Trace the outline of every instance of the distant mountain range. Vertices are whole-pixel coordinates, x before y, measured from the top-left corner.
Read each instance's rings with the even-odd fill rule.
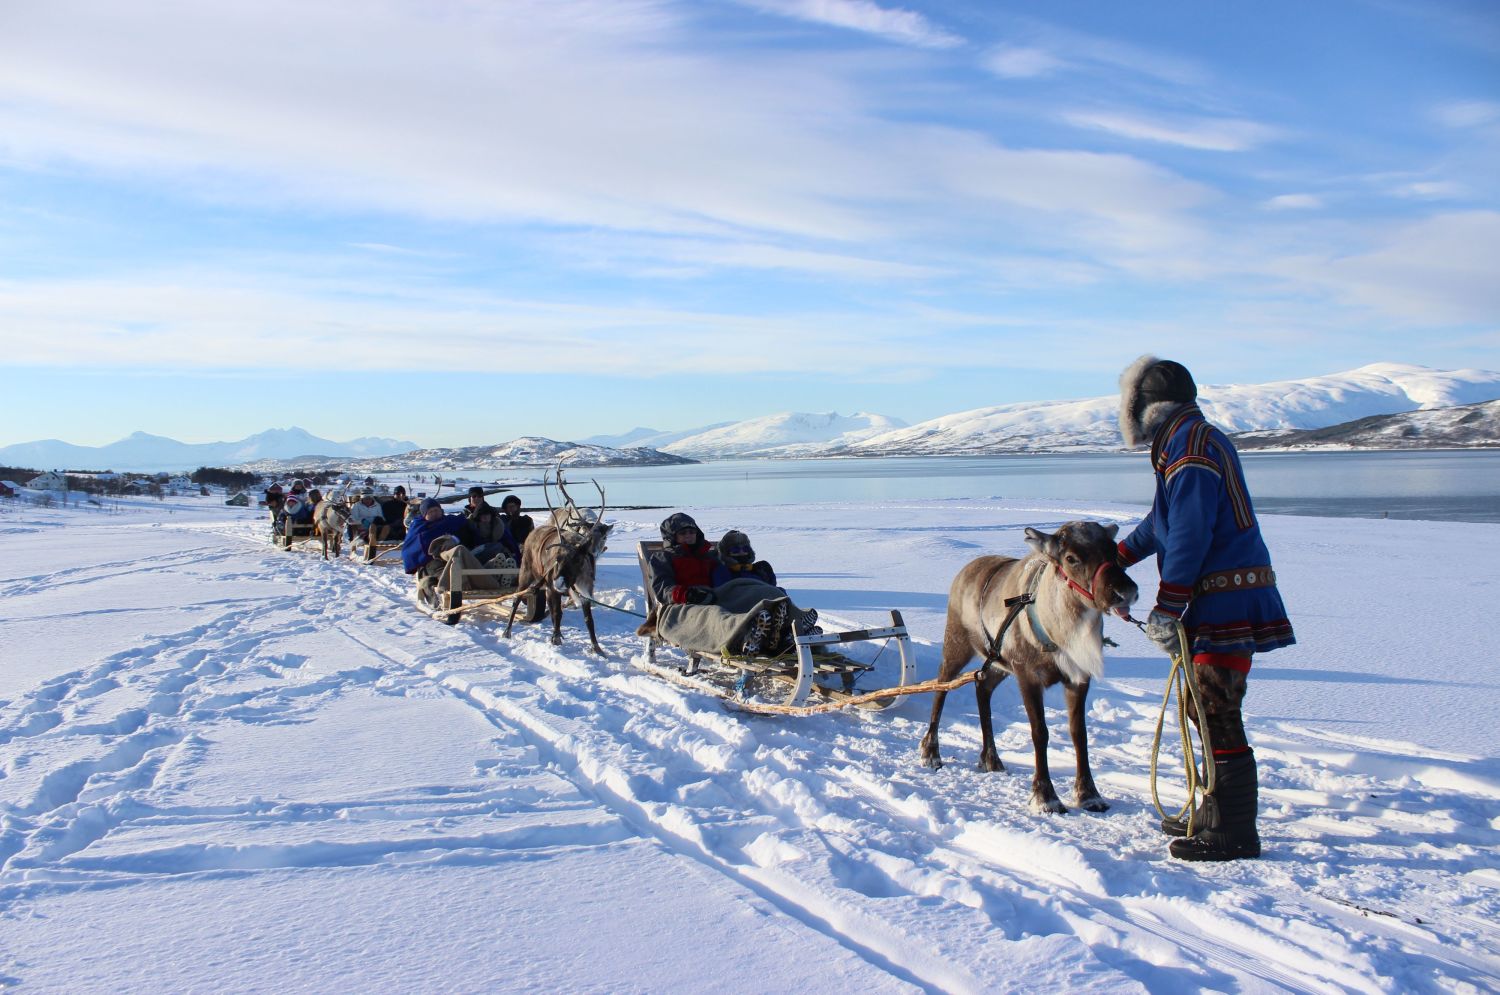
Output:
[[[0,447],[0,463],[45,470],[58,469],[137,471],[191,470],[201,466],[227,466],[265,458],[306,459],[309,463],[332,457],[368,456],[407,451],[417,448],[415,442],[369,437],[343,442],[325,440],[296,427],[266,431],[237,441],[191,444],[141,432],[101,447],[78,446],[54,439]]]
[[[674,433],[635,428],[629,435],[669,452],[709,459],[752,457],[954,455],[1072,451],[1110,451],[1123,447],[1118,428],[1118,394],[1078,400],[1020,402],[959,412],[909,426],[879,415],[786,414]],[[1254,385],[1200,385],[1200,404],[1209,418],[1230,433],[1319,429],[1366,417],[1448,407],[1500,398],[1500,372],[1474,370],[1440,371],[1410,364],[1378,363],[1340,374]],[[1429,445],[1421,435],[1412,435],[1410,446]]]
[[[366,474],[424,470],[498,469],[512,467],[548,467],[563,461],[568,467],[591,467],[641,465],[675,465],[697,463],[697,460],[644,447],[617,448],[558,441],[539,437],[525,437],[500,445],[415,450],[390,456],[319,461],[316,466],[353,474]],[[260,473],[277,473],[308,465],[295,460],[262,459],[245,463],[241,468]]]
[[[1122,445],[1117,426],[1117,394],[1078,400],[1019,402],[961,412],[910,425],[880,414],[786,413],[674,432],[639,427],[620,435],[591,437],[577,444],[530,436],[500,445],[421,450],[408,441],[369,438],[340,443],[318,438],[298,428],[267,431],[237,442],[190,445],[141,432],[105,447],[83,447],[52,440],[0,447],[0,464],[47,469],[169,470],[241,465],[280,471],[297,465],[342,466],[352,471],[481,468],[551,465],[561,457],[578,466],[653,464],[719,459],[838,456],[977,455],[1003,453],[1118,450]],[[1399,448],[1489,443],[1441,441],[1484,437],[1483,419],[1440,429],[1444,418],[1433,416],[1362,427],[1294,444],[1293,433],[1327,429],[1364,419],[1452,408],[1500,399],[1500,373],[1480,370],[1442,371],[1409,364],[1379,363],[1332,375],[1254,385],[1200,385],[1200,404],[1210,419],[1229,433],[1255,433],[1251,446],[1308,445]]]
[[[1295,449],[1318,448],[1358,449],[1464,448],[1500,448],[1500,399],[1478,403],[1414,411],[1391,415],[1376,415],[1318,429],[1264,431],[1238,434],[1234,441],[1239,449]]]

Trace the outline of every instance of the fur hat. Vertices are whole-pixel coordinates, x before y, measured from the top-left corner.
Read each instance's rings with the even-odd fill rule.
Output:
[[[1126,446],[1132,448],[1149,443],[1155,430],[1167,416],[1179,406],[1197,400],[1197,387],[1189,371],[1179,363],[1144,354],[1123,372],[1120,379],[1121,395],[1119,426]]]
[[[718,543],[717,550],[720,559],[726,563],[751,564],[755,557],[748,536],[739,530],[732,530],[725,533]],[[742,548],[749,551],[738,555],[733,555],[730,551],[736,548]]]
[[[687,528],[692,528],[697,534],[694,544],[702,543],[704,539],[703,533],[693,518],[685,513],[675,513],[663,521],[660,526],[660,534],[665,545],[670,548],[676,545],[676,533]]]

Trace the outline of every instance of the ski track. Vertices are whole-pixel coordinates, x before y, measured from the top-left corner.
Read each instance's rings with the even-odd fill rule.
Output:
[[[449,628],[418,615],[400,570],[344,559],[325,565],[314,550],[269,551],[258,527],[172,525],[173,530],[228,539],[221,551],[204,547],[110,561],[0,583],[0,596],[17,597],[132,575],[258,557],[297,593],[204,603],[214,617],[110,655],[1,705],[0,918],[36,897],[169,875],[247,874],[270,868],[350,866],[415,859],[465,861],[479,851],[614,844],[617,832],[568,815],[541,791],[430,788],[387,798],[186,807],[170,803],[173,781],[194,764],[214,723],[293,723],[353,691],[405,696],[438,685],[492,722],[506,763],[556,774],[638,833],[716,873],[896,978],[927,991],[979,991],[1008,974],[1017,951],[1040,940],[1092,990],[1410,991],[1499,988],[1500,875],[1462,872],[1496,847],[1500,773],[1494,765],[1387,743],[1340,739],[1288,724],[1256,724],[1253,733],[1261,763],[1264,860],[1198,867],[1167,861],[1145,779],[1156,703],[1118,688],[1100,688],[1091,703],[1091,746],[1108,813],[1029,814],[1030,735],[1013,690],[995,696],[997,742],[1007,773],[977,773],[978,728],[968,696],[953,696],[944,721],[945,768],[927,772],[915,760],[929,699],[907,699],[882,713],[847,712],[804,720],[731,714],[712,696],[668,684],[638,669],[634,618],[596,611],[605,660],[589,655],[576,611],[567,617],[561,649],[547,643],[550,625],[523,627],[507,642],[489,611]],[[334,630],[365,663],[304,679],[305,658],[265,650],[269,629],[279,638]],[[205,841],[115,851],[111,837],[201,827]],[[1073,762],[1057,701],[1048,698],[1059,790],[1067,800]],[[351,818],[392,822],[377,839],[338,839],[324,830]],[[465,818],[505,812],[520,821],[488,832],[464,831]],[[602,591],[601,597],[632,608],[643,600],[638,587]],[[918,646],[922,673],[935,670],[936,646]],[[626,579],[630,570],[607,563],[603,583]],[[453,829],[402,834],[401,823]]]

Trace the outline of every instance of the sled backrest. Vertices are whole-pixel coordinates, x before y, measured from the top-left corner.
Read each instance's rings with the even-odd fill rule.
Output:
[[[658,540],[642,540],[637,543],[637,550],[638,562],[642,577],[643,587],[646,595],[648,611],[656,608],[656,600],[651,581],[649,562],[651,557],[663,549],[663,541]]]

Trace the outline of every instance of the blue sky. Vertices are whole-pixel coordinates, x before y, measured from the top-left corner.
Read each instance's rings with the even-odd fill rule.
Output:
[[[0,445],[48,437],[98,446],[137,429],[199,443],[295,424],[331,439],[380,434],[443,446],[693,426],[785,411],[872,411],[914,421],[995,403],[1111,393],[1119,369],[1147,350],[1185,361],[1202,383],[1258,382],[1336,372],[1379,361],[1500,369],[1500,8],[1487,1],[1328,0],[1247,4],[1050,2],[890,3],[867,0],[496,0],[20,1],[0,9]]]

